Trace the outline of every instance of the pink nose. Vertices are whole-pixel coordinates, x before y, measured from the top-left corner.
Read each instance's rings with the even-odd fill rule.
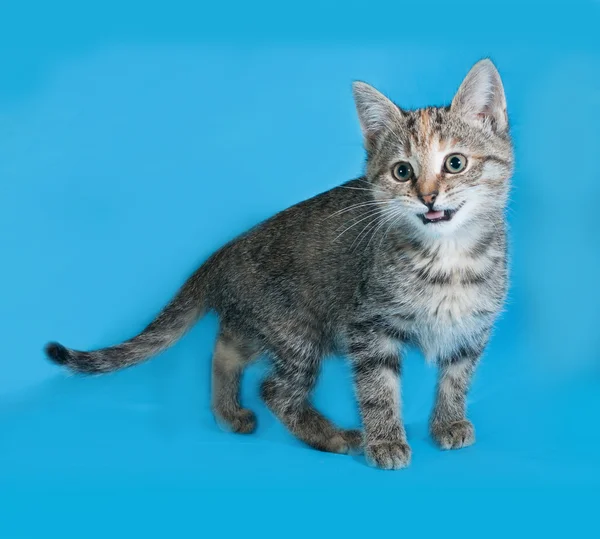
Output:
[[[422,195],[424,194],[419,194],[419,197],[421,201],[431,209],[433,206],[437,197],[438,193],[437,191],[428,194]]]

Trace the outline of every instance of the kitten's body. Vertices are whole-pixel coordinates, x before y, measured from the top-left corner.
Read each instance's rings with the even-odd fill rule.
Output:
[[[338,351],[351,356],[365,430],[364,440],[369,461],[382,468],[401,468],[411,458],[400,415],[399,348],[412,342],[440,367],[438,395],[431,425],[433,437],[445,448],[461,447],[474,441],[473,428],[465,417],[465,397],[472,371],[483,350],[506,293],[507,275],[504,213],[512,164],[512,146],[492,101],[485,102],[491,113],[483,118],[467,116],[473,101],[457,93],[457,106],[408,112],[392,108],[384,98],[364,85],[355,90],[369,158],[366,175],[289,208],[220,249],[189,280],[161,315],[140,335],[122,345],[94,352],[76,352],[55,344],[48,346],[48,354],[55,360],[81,372],[105,372],[134,364],[172,344],[208,309],[218,312],[221,330],[213,361],[213,409],[218,419],[239,433],[254,430],[255,416],[238,403],[239,384],[244,365],[262,353],[273,359],[273,372],[263,384],[262,394],[269,407],[299,438],[319,449],[344,453],[362,444],[359,431],[340,431],[310,405],[309,398],[324,357]],[[439,156],[460,151],[469,156],[469,167],[457,180],[439,172]],[[448,223],[420,223],[427,191],[436,188],[433,205],[447,206],[453,216]],[[390,165],[402,158],[414,163],[420,175],[409,183],[390,182]],[[473,77],[488,77],[483,83],[500,84],[492,64],[479,63],[460,89],[473,93]],[[488,110],[481,107],[474,114],[481,115]]]

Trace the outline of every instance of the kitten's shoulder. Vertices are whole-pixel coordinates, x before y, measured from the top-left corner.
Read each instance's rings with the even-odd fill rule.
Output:
[[[327,230],[337,228],[339,220],[349,218],[345,210],[356,206],[360,207],[365,202],[372,200],[371,190],[368,183],[362,178],[357,178],[299,202],[279,212],[255,226],[244,234],[241,238],[252,239],[271,237],[282,237],[287,230],[295,234],[304,233],[311,235],[327,236]]]

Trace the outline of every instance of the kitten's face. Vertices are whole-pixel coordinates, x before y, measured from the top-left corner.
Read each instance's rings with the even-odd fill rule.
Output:
[[[507,198],[513,161],[512,148],[508,134],[504,96],[500,79],[491,61],[481,61],[471,70],[450,107],[425,109],[408,112],[400,109],[372,88],[361,83],[355,84],[355,94],[368,152],[367,179],[373,184],[374,196],[379,200],[387,201],[386,209],[404,226],[410,226],[415,233],[431,236],[449,235],[477,226],[477,222],[503,211]]]

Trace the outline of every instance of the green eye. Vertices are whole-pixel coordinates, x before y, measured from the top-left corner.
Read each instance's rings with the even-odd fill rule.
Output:
[[[455,174],[463,171],[467,165],[467,161],[466,157],[461,154],[451,154],[446,158],[444,166],[445,166],[445,169],[448,173]]]
[[[407,162],[399,162],[393,167],[392,172],[395,179],[399,181],[404,182],[410,180],[414,176],[414,172],[412,166]]]

